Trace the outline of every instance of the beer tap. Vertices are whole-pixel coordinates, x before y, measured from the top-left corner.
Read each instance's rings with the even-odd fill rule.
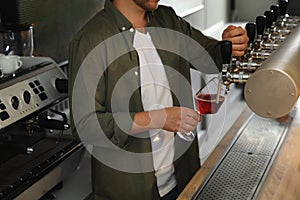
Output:
[[[259,50],[257,49],[261,49],[261,43],[263,39],[263,35],[266,23],[266,19],[265,16],[257,16],[256,19],[256,34],[257,34],[255,42],[253,44],[253,48]]]
[[[226,87],[226,91],[228,91],[230,90],[231,78],[231,65],[230,67],[231,62],[232,44],[232,42],[227,40],[224,40],[220,42],[220,45],[223,64],[222,65],[222,79],[223,83]]]
[[[270,8],[271,11],[272,9],[274,16],[273,14],[273,19],[271,27],[272,35],[271,33],[271,38],[274,40],[278,40],[282,41],[286,39],[286,34],[290,33],[290,31],[287,31],[285,35],[284,32],[280,30],[280,26],[277,25],[277,23],[279,19],[280,9],[278,4],[274,5],[273,4]]]
[[[255,39],[256,33],[256,25],[253,23],[247,23],[245,27],[246,31],[247,31],[247,35],[249,39],[248,46],[246,50],[245,55],[239,59],[235,60],[233,60],[232,66],[235,66],[236,69],[234,70],[240,70],[255,71],[261,64],[263,60],[256,59],[252,57],[253,48],[253,44]]]
[[[279,19],[279,15],[280,9],[278,4],[274,5],[272,5],[270,6],[270,10],[273,11],[273,18],[271,28],[273,30],[275,29],[277,20]]]
[[[280,0],[279,2],[280,14],[280,18],[283,19],[289,17],[285,14],[287,13],[288,0]]]
[[[274,12],[272,10],[268,10],[264,12],[264,15],[266,18],[265,30],[263,34],[264,39],[269,39],[270,37],[272,25],[274,16]]]
[[[232,42],[226,40],[220,41],[220,46],[223,60],[221,77],[222,81],[226,88],[226,94],[230,89],[230,85],[233,83],[241,83],[243,84],[247,82],[251,75],[255,74],[256,70],[264,65],[263,64],[270,55],[282,44],[288,35],[293,29],[291,19],[295,19],[289,16],[286,13],[287,0],[281,0],[279,5],[272,5],[269,10],[265,12],[263,16],[257,16],[254,23],[247,23],[245,27],[249,41],[248,46],[246,50],[245,55],[241,57],[235,57],[231,55],[232,51]]]
[[[288,0],[280,0],[279,3],[280,17],[279,21],[279,25],[282,27],[287,27],[285,28],[289,29],[293,28],[292,29],[296,27],[300,21],[300,18],[295,16],[293,17],[288,15],[287,12]]]
[[[265,60],[271,53],[271,51],[270,50],[265,48],[263,44],[264,41],[263,38],[264,33],[266,25],[266,17],[264,16],[257,16],[256,19],[256,29],[257,37],[255,43],[254,41],[252,56],[253,58],[261,60]]]
[[[233,83],[244,83],[249,79],[250,75],[243,70],[240,71],[231,65],[232,55],[232,42],[227,40],[224,40],[220,42],[221,51],[223,63],[222,68],[222,79],[223,83],[226,87],[226,94],[230,89],[230,84]]]
[[[253,44],[255,40],[256,34],[256,24],[254,23],[247,23],[245,27],[246,31],[247,31],[247,35],[249,39],[248,44],[244,58],[251,58],[253,48]]]
[[[272,10],[267,10],[269,11],[265,11],[264,16],[266,17],[266,21],[265,30],[263,34],[263,42],[261,44],[263,48],[263,49],[274,50],[280,45],[281,41],[279,40],[272,39],[272,25],[274,18],[274,14]]]

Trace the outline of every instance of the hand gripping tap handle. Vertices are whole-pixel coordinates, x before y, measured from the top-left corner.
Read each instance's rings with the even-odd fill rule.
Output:
[[[252,44],[254,42],[256,34],[256,25],[253,23],[247,23],[245,27],[246,31],[247,31],[247,35],[249,39],[249,42],[247,43]]]
[[[263,35],[266,24],[266,17],[264,16],[257,16],[256,18],[256,22],[257,34],[258,36],[262,36]]]

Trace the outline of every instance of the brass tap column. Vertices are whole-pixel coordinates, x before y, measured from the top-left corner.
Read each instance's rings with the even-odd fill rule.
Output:
[[[292,110],[296,103],[300,94],[300,25],[295,29],[294,29],[287,39],[280,45],[276,51],[275,50],[250,77],[246,83],[244,92],[246,102],[251,110],[262,117],[271,118],[278,118],[287,115]]]

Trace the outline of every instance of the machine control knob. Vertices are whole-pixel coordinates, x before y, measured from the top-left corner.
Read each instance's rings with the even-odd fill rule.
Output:
[[[29,104],[31,99],[31,95],[29,91],[25,90],[23,93],[23,98],[26,104]]]
[[[55,81],[55,87],[59,93],[68,93],[68,80],[66,79],[61,78],[57,78]]]
[[[20,102],[19,98],[17,96],[13,96],[11,99],[11,103],[12,107],[16,110],[19,108]]]

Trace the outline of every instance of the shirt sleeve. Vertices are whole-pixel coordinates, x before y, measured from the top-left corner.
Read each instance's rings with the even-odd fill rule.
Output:
[[[105,54],[105,49],[101,48],[97,50],[95,41],[92,41],[84,35],[80,36],[82,37],[74,38],[70,44],[69,53],[69,92],[72,131],[75,136],[85,144],[89,144],[104,148],[125,148],[129,143],[130,136],[128,134],[132,126],[132,121],[135,114],[134,112],[119,112],[113,113],[106,103],[111,100],[107,96],[107,78],[105,72],[106,61]]]
[[[208,53],[215,63],[217,68],[219,71],[219,73],[222,69],[222,58],[219,41],[213,38],[206,36],[201,32],[198,30],[194,28],[189,25],[189,31],[191,35],[191,37],[202,45],[203,47]]]
[[[220,42],[214,38],[205,35],[199,30],[190,25],[187,21],[180,17],[176,15],[175,11],[170,7],[166,7],[168,8],[164,11],[168,10],[168,16],[173,16],[173,21],[171,22],[175,28],[176,29],[181,32],[188,36],[188,40],[186,42],[186,47],[190,57],[189,61],[193,63],[203,63],[203,60],[207,59],[208,56],[215,64],[216,68],[207,73],[217,73],[221,71],[222,67],[222,59],[220,47]],[[194,49],[195,45],[193,45],[194,42],[198,43],[203,49],[203,52],[201,49],[201,51]],[[196,66],[192,66],[193,69]]]

